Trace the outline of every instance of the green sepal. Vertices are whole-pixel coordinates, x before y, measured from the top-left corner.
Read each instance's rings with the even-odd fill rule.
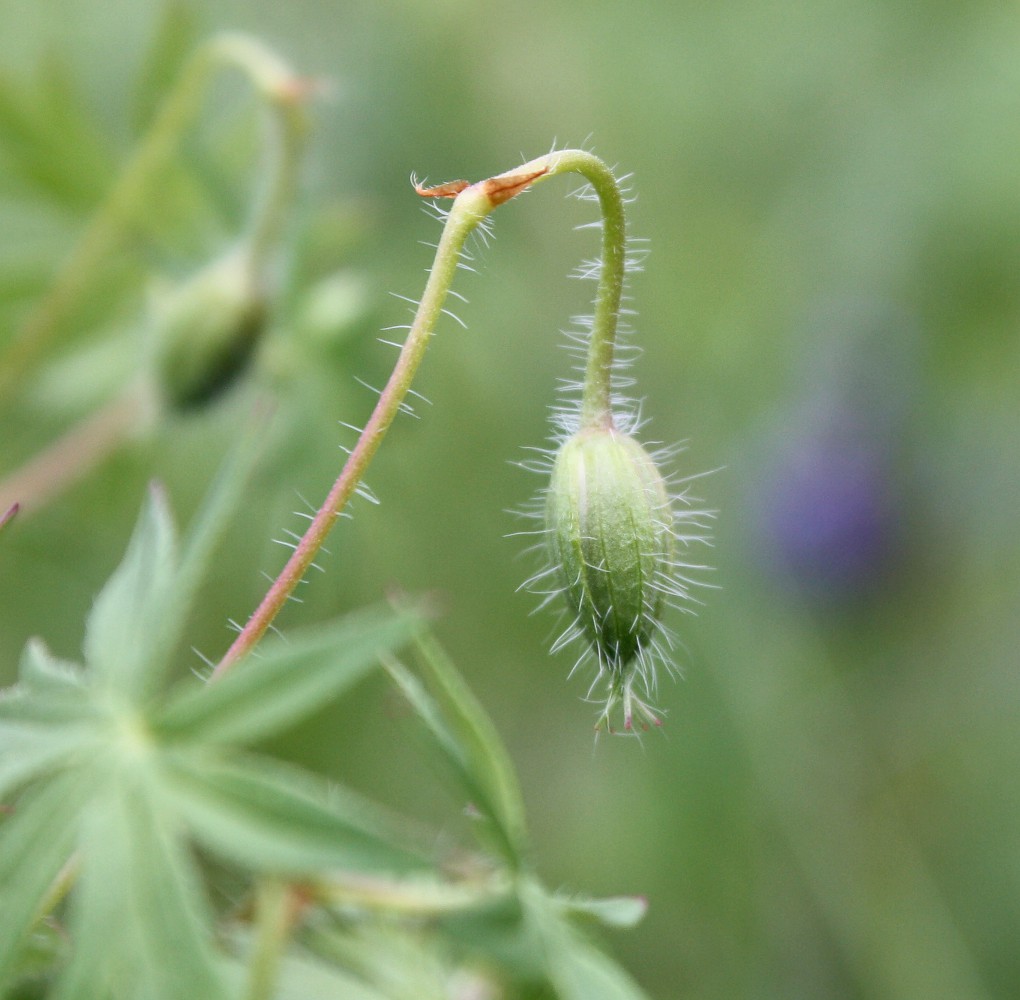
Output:
[[[546,516],[551,558],[557,567],[569,608],[597,653],[600,662],[619,674],[637,657],[655,628],[664,598],[655,576],[671,563],[673,550],[668,491],[650,455],[632,438],[614,428],[583,429],[564,442],[556,456],[546,502]]]
[[[211,402],[239,378],[253,355],[265,327],[267,304],[255,273],[251,248],[242,245],[227,252],[175,287],[155,298],[152,331],[155,377],[160,393],[173,410],[185,411]]]

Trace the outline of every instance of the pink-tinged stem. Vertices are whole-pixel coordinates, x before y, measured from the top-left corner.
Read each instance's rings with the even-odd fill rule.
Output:
[[[600,160],[585,151],[565,150],[543,156],[505,173],[474,184],[459,181],[433,188],[415,187],[425,197],[454,197],[422,298],[396,364],[360,437],[327,497],[272,586],[211,675],[211,680],[223,675],[258,643],[311,566],[336,518],[352,496],[406,396],[422,360],[441,313],[466,237],[494,208],[512,198],[536,182],[563,172],[578,172],[592,183],[599,196],[604,218],[603,274],[596,300],[596,320],[589,361],[589,384],[585,397],[586,420],[599,420],[609,409],[609,373],[623,278],[623,249],[622,205],[613,175]]]

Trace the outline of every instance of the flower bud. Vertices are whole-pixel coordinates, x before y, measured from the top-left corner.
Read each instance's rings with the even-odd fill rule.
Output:
[[[154,348],[156,377],[163,396],[173,409],[184,410],[210,402],[239,376],[250,359],[264,326],[265,303],[252,272],[250,256],[243,248],[230,252],[214,261],[182,284],[158,304]]]
[[[631,437],[614,428],[582,429],[564,442],[555,458],[546,501],[546,524],[550,548],[570,610],[576,615],[575,629],[587,639],[598,659],[600,667],[609,671],[615,688],[633,661],[640,656],[658,626],[664,596],[659,580],[672,564],[674,545],[669,495],[663,479],[649,454]]]

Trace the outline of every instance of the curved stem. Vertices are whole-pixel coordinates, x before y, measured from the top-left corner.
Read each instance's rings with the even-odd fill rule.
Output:
[[[454,205],[447,220],[423,296],[396,364],[365,427],[334,485],[283,569],[243,629],[213,672],[213,678],[223,674],[259,641],[307,571],[325,540],[335,519],[353,494],[407,394],[433,332],[455,272],[461,249],[469,233],[485,216],[488,210],[480,199],[461,196]]]
[[[618,183],[609,167],[596,156],[581,150],[565,150],[550,157],[553,162],[545,177],[565,172],[578,172],[590,183],[598,198],[601,212],[602,238],[599,285],[597,290],[581,402],[581,424],[583,428],[612,426],[611,392],[616,340],[625,276],[626,254],[626,234],[624,204]]]
[[[240,35],[225,35],[218,40],[222,57],[243,69],[272,112],[267,125],[268,162],[266,179],[249,223],[250,266],[255,277],[263,272],[269,256],[277,245],[294,197],[308,123],[305,111],[305,100],[312,86],[309,82],[296,77],[278,58],[256,41]]]
[[[544,178],[567,172],[579,173],[592,184],[598,194],[603,214],[603,258],[582,405],[582,423],[587,426],[611,424],[610,378],[624,274],[624,230],[622,197],[610,170],[599,158],[580,150],[561,150],[536,159],[518,168],[474,184],[461,180],[435,188],[415,188],[424,197],[454,197],[424,292],[398,360],[363,431],[335,483],[278,577],[211,675],[213,679],[223,675],[258,643],[310,567],[337,517],[352,496],[404,400],[422,360],[457,269],[460,253],[468,235],[492,210]]]
[[[186,129],[196,116],[214,70],[230,67],[242,70],[257,90],[289,115],[303,89],[296,77],[268,50],[259,43],[240,35],[230,34],[215,37],[199,48],[185,67],[148,132],[58,272],[48,292],[15,333],[0,356],[0,399],[7,398],[12,388],[53,339],[80,299],[92,286],[100,267],[132,222],[149,192],[154,177],[173,153]]]

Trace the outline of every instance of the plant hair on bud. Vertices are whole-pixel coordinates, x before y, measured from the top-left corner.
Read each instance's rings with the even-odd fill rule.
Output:
[[[622,394],[634,384],[624,373],[638,348],[618,340],[633,333],[626,319],[634,314],[624,289],[626,275],[640,269],[648,250],[625,233],[624,205],[631,201],[609,169],[598,160],[595,168],[582,170],[587,183],[573,194],[580,199],[599,203],[601,219],[578,228],[598,228],[602,236],[602,255],[583,262],[573,276],[598,281],[594,314],[573,318],[567,348],[576,357],[579,378],[560,380],[561,402],[553,407],[553,445],[522,465],[548,476],[548,484],[524,514],[539,521],[537,550],[543,558],[543,567],[522,586],[541,596],[540,608],[559,601],[568,623],[552,644],[554,653],[572,644],[582,647],[571,673],[590,663],[596,669],[587,697],[601,704],[595,730],[614,731],[612,720],[618,706],[622,711],[624,733],[661,724],[661,713],[653,707],[659,665],[674,673],[675,636],[662,619],[667,607],[690,613],[698,603],[691,589],[706,585],[690,575],[710,568],[687,560],[687,551],[695,545],[712,545],[708,525],[713,513],[695,508],[685,480],[665,477],[660,470],[674,459],[677,449],[646,450],[635,436],[643,425],[640,406]]]
[[[688,551],[695,545],[711,546],[709,523],[714,514],[697,508],[688,490],[689,482],[659,472],[674,458],[676,449],[645,450],[630,432],[638,421],[628,414],[611,429],[559,431],[552,447],[522,465],[548,477],[548,484],[521,514],[539,524],[534,530],[523,532],[539,539],[532,549],[541,558],[541,568],[521,586],[540,597],[539,609],[558,604],[567,620],[551,646],[554,653],[572,645],[581,648],[570,673],[594,666],[594,675],[586,696],[601,705],[595,728],[614,732],[613,715],[622,707],[623,732],[662,725],[661,713],[653,706],[660,667],[673,675],[677,639],[662,617],[668,608],[690,615],[701,602],[692,591],[708,584],[691,576],[711,568],[689,560]],[[561,411],[555,420],[562,426],[566,418]]]

